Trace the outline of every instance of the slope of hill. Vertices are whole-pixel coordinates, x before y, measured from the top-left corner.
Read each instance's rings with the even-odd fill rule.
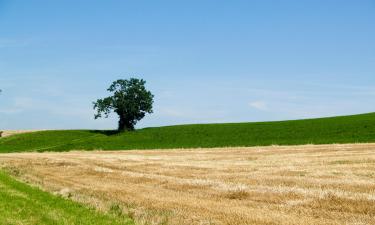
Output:
[[[96,149],[101,150],[155,149],[182,148],[213,147],[246,146],[287,145],[344,143],[375,142],[375,113],[315,119],[272,122],[242,123],[210,124],[183,125],[140,129],[134,132],[128,132],[118,133],[111,131],[69,130],[43,131],[31,133],[20,134],[0,139],[0,152],[47,151],[92,150]]]

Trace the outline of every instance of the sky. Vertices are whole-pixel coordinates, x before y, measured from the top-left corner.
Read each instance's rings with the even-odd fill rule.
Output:
[[[154,113],[145,117],[137,126],[138,128],[179,124],[285,120],[365,113],[375,111],[375,0],[220,0],[159,0],[155,1],[135,0],[110,0],[106,1],[80,0],[0,0],[0,90],[0,129],[111,129],[117,126],[116,114],[107,119],[94,120],[93,101],[110,95],[106,90],[114,80],[133,77],[146,79],[148,88],[155,96]]]

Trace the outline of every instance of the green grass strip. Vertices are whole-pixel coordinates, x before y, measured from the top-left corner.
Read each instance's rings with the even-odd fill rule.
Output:
[[[9,225],[17,224],[38,225],[70,225],[74,224],[85,225],[100,224],[107,225],[111,224],[116,225],[129,225],[134,224],[130,219],[123,216],[119,217],[114,215],[100,213],[83,205],[61,197],[53,195],[15,180],[5,173],[0,170],[0,224]]]

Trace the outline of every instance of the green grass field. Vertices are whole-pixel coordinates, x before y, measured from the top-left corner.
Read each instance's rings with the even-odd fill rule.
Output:
[[[244,146],[287,145],[312,144],[348,143],[367,142],[375,142],[375,113],[369,113],[360,115],[315,119],[274,122],[210,124],[186,125],[149,128],[142,129],[132,132],[117,133],[113,131],[66,130],[36,132],[16,135],[0,139],[0,152],[49,151],[90,150],[98,149],[107,150],[152,149],[211,147]]]
[[[12,178],[5,173],[0,171],[0,224],[36,224],[46,224],[44,225],[53,224],[78,224],[76,225],[109,224],[113,225],[120,224],[125,225],[135,224],[129,219],[124,216],[120,216],[108,214],[103,214],[80,204],[42,191],[37,188],[35,188],[17,181]]]

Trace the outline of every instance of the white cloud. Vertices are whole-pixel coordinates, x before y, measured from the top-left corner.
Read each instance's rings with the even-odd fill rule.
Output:
[[[255,102],[251,102],[250,101],[249,106],[258,110],[265,111],[268,109],[267,103],[263,101],[253,101]]]
[[[163,108],[162,110],[161,108],[160,114],[167,116],[177,117],[180,118],[184,118],[192,116],[190,115],[192,114],[185,111],[169,108]]]
[[[55,115],[68,116],[73,116],[83,118],[93,118],[93,114],[94,112],[89,104],[80,104],[80,102],[68,101],[52,102],[44,99],[40,99],[25,97],[15,97],[9,106],[0,106],[0,113],[8,114],[19,113],[27,111],[41,111],[50,113]]]
[[[36,106],[36,101],[31,98],[27,97],[16,97],[14,100],[14,107],[20,110],[23,110],[33,108],[35,104]]]
[[[9,115],[17,113],[22,112],[22,110],[14,108],[8,109],[1,109],[0,107],[0,114],[11,114]]]
[[[0,48],[7,48],[20,47],[24,47],[28,45],[28,41],[24,40],[20,40],[6,39],[0,39]]]

